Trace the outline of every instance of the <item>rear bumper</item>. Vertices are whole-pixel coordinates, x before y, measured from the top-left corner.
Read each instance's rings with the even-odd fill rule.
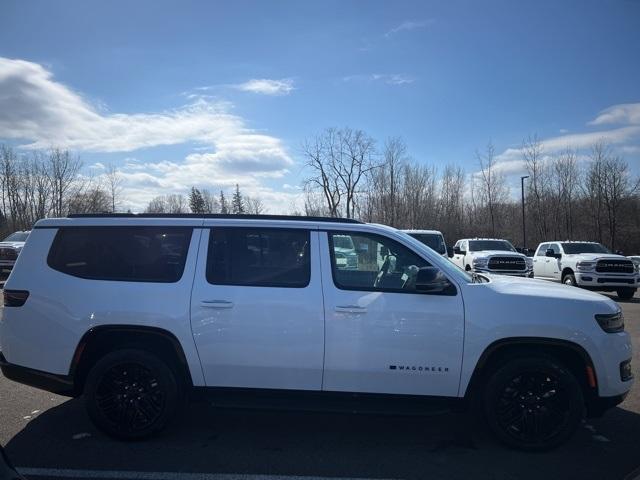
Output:
[[[12,381],[57,394],[68,396],[74,396],[75,392],[74,383],[71,377],[63,375],[57,375],[9,363],[0,351],[0,368],[4,376]]]

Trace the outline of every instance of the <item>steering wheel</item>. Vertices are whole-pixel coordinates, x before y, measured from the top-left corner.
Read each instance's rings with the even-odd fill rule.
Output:
[[[373,285],[376,288],[380,286],[382,282],[382,280],[388,273],[391,264],[390,255],[387,255],[378,273]]]

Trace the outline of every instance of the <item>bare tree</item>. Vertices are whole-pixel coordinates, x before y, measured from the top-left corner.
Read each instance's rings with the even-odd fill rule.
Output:
[[[497,231],[496,226],[500,204],[505,202],[508,196],[508,190],[506,186],[504,175],[500,172],[496,170],[495,149],[491,141],[487,144],[484,154],[476,150],[476,156],[480,169],[477,179],[479,184],[479,192],[482,205],[487,209],[491,230],[491,235],[495,236]]]
[[[259,215],[267,212],[261,199],[257,197],[250,197],[246,196],[248,197],[244,197],[244,201],[246,210],[246,213],[254,215]]]
[[[306,165],[311,174],[305,181],[305,188],[317,189],[322,193],[331,216],[342,214],[348,218],[352,218],[356,213],[359,190],[368,173],[377,167],[374,161],[375,151],[375,141],[362,131],[345,128],[340,130],[334,129],[328,129],[312,140],[304,143],[303,153],[307,160]]]
[[[77,176],[82,166],[80,159],[76,157],[72,157],[68,151],[64,151],[57,149],[50,151],[49,160],[49,171],[51,180],[53,187],[53,215],[59,217],[65,215],[65,202],[67,198],[72,192],[73,187],[77,184]]]
[[[535,135],[523,141],[522,154],[529,177],[528,186],[529,211],[535,227],[537,235],[541,238],[549,238],[548,206],[546,199],[548,198],[549,182],[548,165],[544,162],[542,143],[536,135]]]
[[[119,205],[123,191],[123,186],[124,180],[120,172],[113,164],[108,164],[105,175],[106,179],[106,185],[108,194],[109,194],[111,206],[111,212],[115,213]]]

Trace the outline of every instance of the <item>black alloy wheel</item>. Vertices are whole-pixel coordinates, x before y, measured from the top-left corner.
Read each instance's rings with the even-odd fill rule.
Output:
[[[96,426],[111,436],[126,439],[142,438],[156,433],[162,429],[173,416],[179,403],[180,389],[175,374],[167,365],[154,355],[145,351],[128,349],[112,352],[101,359],[90,372],[85,387],[85,399],[88,412]]]
[[[526,450],[547,450],[555,447],[567,440],[574,432],[584,413],[584,402],[580,385],[571,372],[553,360],[545,358],[523,358],[513,360],[495,372],[488,384],[485,399],[485,410],[488,423],[499,439],[511,446]]]

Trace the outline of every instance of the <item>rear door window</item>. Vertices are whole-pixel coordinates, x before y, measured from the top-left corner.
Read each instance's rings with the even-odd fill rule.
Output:
[[[300,229],[215,227],[211,230],[209,243],[206,276],[208,282],[217,285],[225,285],[302,288],[308,286],[310,279],[310,255],[309,248],[310,236],[309,231]]]
[[[58,230],[48,256],[48,265],[58,271],[81,278],[100,280],[173,283],[179,280],[183,273],[193,228],[177,227],[71,227]]]

